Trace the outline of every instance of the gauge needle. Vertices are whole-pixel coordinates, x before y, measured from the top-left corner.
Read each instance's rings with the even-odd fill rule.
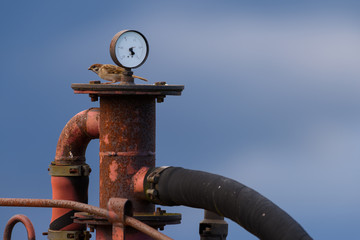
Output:
[[[132,56],[135,55],[135,51],[134,53],[133,48],[134,48],[136,47],[133,47],[129,48],[130,53]]]

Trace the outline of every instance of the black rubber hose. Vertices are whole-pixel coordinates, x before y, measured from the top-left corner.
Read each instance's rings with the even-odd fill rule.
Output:
[[[234,180],[222,176],[200,171],[189,170],[177,167],[169,167],[162,171],[157,181],[157,200],[152,200],[153,202],[171,206],[176,205],[182,205],[209,210],[234,221],[251,233],[261,239],[266,240],[305,240],[312,239],[298,223],[283,210],[266,198],[254,190]]]

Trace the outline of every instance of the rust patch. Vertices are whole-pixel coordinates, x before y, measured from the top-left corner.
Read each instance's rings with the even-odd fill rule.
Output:
[[[118,165],[115,160],[109,165],[109,177],[113,183],[114,182],[115,182],[118,176],[118,174],[117,170],[119,166]]]
[[[104,142],[107,144],[109,144],[109,136],[107,133],[104,137]]]

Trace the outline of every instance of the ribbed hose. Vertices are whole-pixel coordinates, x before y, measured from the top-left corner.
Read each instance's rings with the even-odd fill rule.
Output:
[[[191,170],[175,167],[170,167],[161,172],[157,182],[158,199],[152,201],[164,205],[182,205],[209,210],[234,221],[251,233],[261,239],[266,240],[305,240],[312,239],[296,221],[276,205],[262,195],[250,188],[240,183],[225,177],[205,172]]]

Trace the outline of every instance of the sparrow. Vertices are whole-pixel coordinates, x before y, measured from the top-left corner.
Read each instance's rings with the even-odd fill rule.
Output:
[[[118,82],[121,82],[126,71],[124,68],[117,66],[109,64],[93,64],[87,69],[92,71],[95,73],[101,78],[108,81],[112,81],[109,83],[105,83],[108,84],[114,83]],[[133,78],[137,78],[142,80],[145,81],[149,81],[146,79],[138,76],[132,75]]]

